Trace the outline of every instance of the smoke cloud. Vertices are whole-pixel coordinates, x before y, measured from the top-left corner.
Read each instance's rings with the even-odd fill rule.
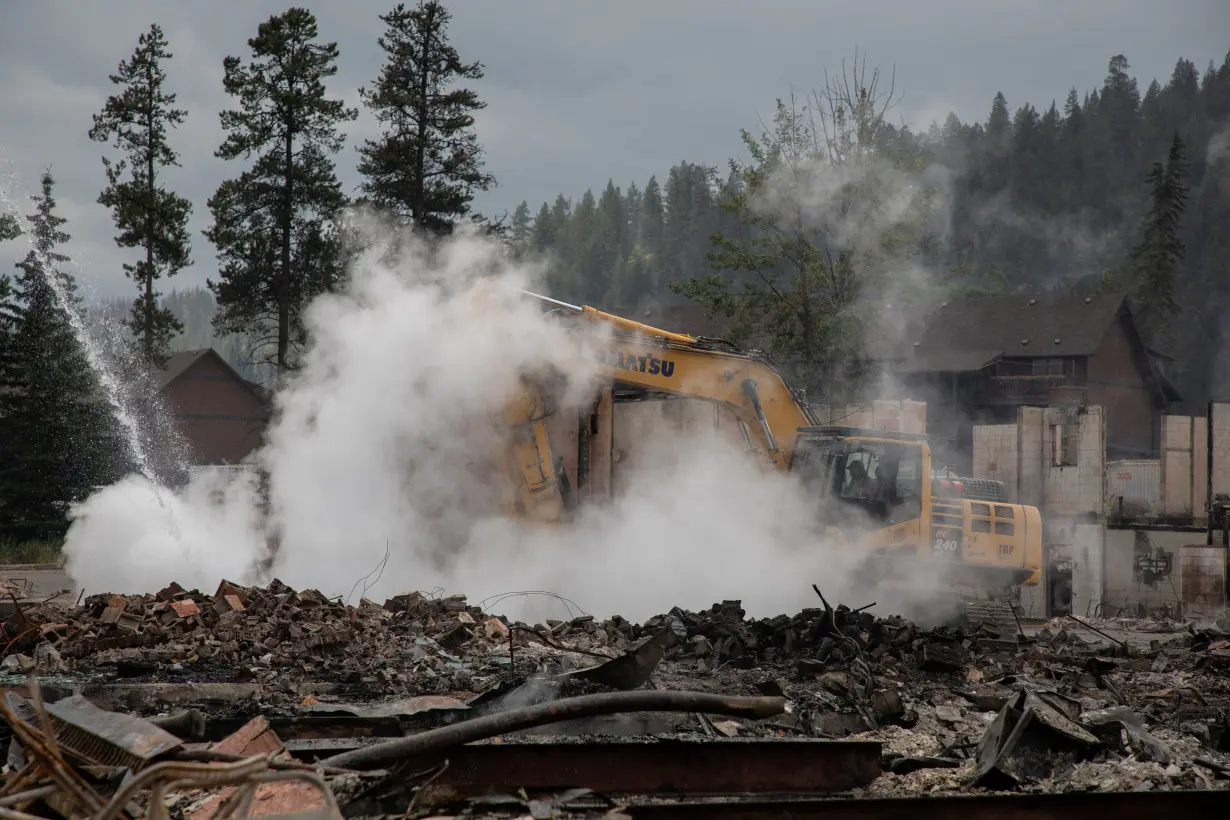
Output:
[[[586,507],[570,525],[532,525],[500,514],[500,486],[490,460],[509,435],[502,408],[522,372],[553,368],[568,374],[570,387],[558,413],[586,400],[600,374],[587,338],[543,318],[541,308],[518,293],[534,285],[541,270],[509,263],[493,241],[467,233],[433,250],[402,242],[397,262],[387,262],[389,245],[374,246],[355,266],[345,291],[316,300],[305,319],[311,337],[301,370],[281,392],[259,461],[268,473],[267,486],[199,477],[177,494],[135,476],[102,490],[75,508],[65,548],[69,573],[90,591],[134,592],[155,590],[172,581],[210,591],[221,578],[258,583],[276,576],[290,585],[347,597],[356,583],[387,561],[359,587],[372,599],[414,589],[466,593],[472,601],[520,590],[548,590],[573,600],[590,614],[645,618],[675,606],[702,608],[719,599],[739,598],[751,614],[772,615],[815,604],[812,581],[840,598],[854,555],[825,544],[814,503],[790,476],[770,472],[736,446],[710,434],[659,429],[637,444],[637,462],[620,475],[621,496],[611,503]],[[499,606],[510,615],[565,617],[565,606],[551,597],[508,598]],[[373,242],[382,232],[369,223],[363,229]]]

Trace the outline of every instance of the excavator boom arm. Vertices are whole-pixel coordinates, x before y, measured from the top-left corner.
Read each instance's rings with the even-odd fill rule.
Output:
[[[611,336],[603,351],[603,368],[613,381],[671,395],[713,402],[730,411],[744,425],[750,435],[780,470],[788,470],[796,429],[817,424],[798,390],[789,384],[773,362],[759,353],[729,349],[703,338],[667,331],[584,306],[572,305],[535,294],[526,293],[588,323],[608,327]]]

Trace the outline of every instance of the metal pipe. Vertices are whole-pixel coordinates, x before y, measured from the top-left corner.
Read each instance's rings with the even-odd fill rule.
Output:
[[[22,803],[31,802],[38,799],[49,796],[59,791],[59,787],[55,785],[46,785],[16,794],[10,795],[0,798],[0,807],[9,808],[18,805]]]
[[[547,303],[552,304],[575,313],[584,312],[581,306],[574,305],[539,294],[523,290],[519,294],[540,300]]]
[[[732,697],[696,692],[639,690],[580,696],[497,713],[332,756],[319,761],[319,765],[337,768],[362,769],[375,768],[410,757],[443,751],[448,748],[516,731],[568,720],[628,712],[671,712],[721,714],[752,719],[771,717],[785,712],[786,699],[779,697]]]

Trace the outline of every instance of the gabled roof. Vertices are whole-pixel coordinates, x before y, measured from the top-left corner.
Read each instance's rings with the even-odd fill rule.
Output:
[[[164,367],[154,373],[160,391],[165,389],[196,363],[207,357],[212,357],[239,383],[247,389],[263,403],[268,404],[271,398],[263,388],[245,379],[213,348],[204,348],[173,353],[168,358]]]
[[[208,353],[216,353],[210,348],[175,352],[169,356],[164,367],[155,373],[159,390],[163,389],[181,375],[193,364]]]
[[[945,302],[926,315],[915,318],[884,316],[878,323],[884,338],[868,338],[868,351],[872,359],[895,361],[900,372],[965,372],[979,369],[999,358],[1043,358],[1093,355],[1126,302],[1123,294],[1047,294],[1035,296],[980,296]]]
[[[1181,401],[1181,396],[1159,365],[1172,359],[1144,342],[1132,317],[1125,293],[1058,293],[1040,295],[980,296],[946,302],[919,317],[908,318],[904,313],[882,315],[876,325],[880,335],[868,332],[867,348],[870,359],[892,363],[896,372],[904,374],[961,373],[977,371],[1005,358],[1022,359],[1094,356],[1112,325],[1122,315],[1133,344],[1139,346],[1151,385],[1169,402]]]

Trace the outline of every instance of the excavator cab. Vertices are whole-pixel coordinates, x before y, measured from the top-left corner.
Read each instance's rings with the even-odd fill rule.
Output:
[[[1007,503],[1000,487],[994,497],[978,482],[937,477],[925,436],[846,428],[800,428],[790,467],[821,500],[822,515],[851,536],[853,543],[867,554],[871,575],[882,580],[895,576],[916,576],[919,570],[914,559],[942,562],[944,579],[958,587],[983,591],[1038,584],[1041,558],[1041,522],[1036,508]],[[864,515],[842,515],[842,509],[860,509]]]
[[[861,511],[862,515],[849,518],[862,518],[873,530],[919,520],[929,500],[930,482],[922,480],[930,473],[930,454],[926,442],[905,434],[882,433],[875,431],[854,431],[850,428],[799,428],[790,468],[815,495],[823,499],[826,514],[836,513],[839,517],[841,508]]]

